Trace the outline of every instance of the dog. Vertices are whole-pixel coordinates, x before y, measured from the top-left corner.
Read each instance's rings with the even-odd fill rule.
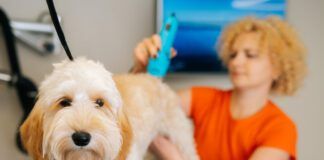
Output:
[[[159,79],[153,77],[147,74],[136,74],[113,75],[105,69],[103,65],[97,62],[83,58],[78,58],[73,61],[64,61],[54,65],[54,71],[40,84],[38,99],[32,111],[20,128],[21,138],[24,146],[31,157],[36,160],[125,160],[143,160],[154,137],[159,134],[167,136],[176,146],[185,159],[190,160],[194,160],[198,159],[193,138],[193,132],[191,124],[181,109],[179,99],[175,93],[165,84]]]

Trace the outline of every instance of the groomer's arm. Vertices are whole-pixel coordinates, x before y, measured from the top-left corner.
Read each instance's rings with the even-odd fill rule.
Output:
[[[190,116],[191,106],[191,89],[189,88],[186,89],[182,89],[177,91],[178,94],[180,98],[181,106],[182,109],[188,118]]]
[[[269,147],[260,147],[258,148],[257,148],[249,159],[250,160],[289,160],[289,153],[283,150],[275,148]]]

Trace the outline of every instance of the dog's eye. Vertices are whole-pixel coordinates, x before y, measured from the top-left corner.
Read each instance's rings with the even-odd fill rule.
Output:
[[[104,104],[104,100],[102,99],[98,99],[94,102],[99,106],[97,107],[102,107]]]
[[[60,106],[64,107],[71,106],[71,104],[72,100],[67,98],[65,98],[61,100],[59,104],[60,104]]]

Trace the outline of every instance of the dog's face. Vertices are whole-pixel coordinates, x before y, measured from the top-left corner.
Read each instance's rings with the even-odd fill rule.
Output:
[[[89,159],[93,160],[100,159],[124,159],[128,151],[129,145],[131,138],[131,130],[127,120],[122,111],[122,100],[110,73],[100,64],[84,59],[77,59],[72,62],[66,61],[56,65],[54,71],[41,85],[38,99],[31,113],[21,128],[22,141],[28,152],[35,159],[76,160]]]

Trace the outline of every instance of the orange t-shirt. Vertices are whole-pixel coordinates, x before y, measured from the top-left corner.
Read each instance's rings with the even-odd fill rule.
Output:
[[[192,87],[192,98],[190,116],[193,120],[195,128],[194,132],[198,153],[202,160],[246,160],[252,155],[256,148],[263,146],[270,147],[274,147],[285,151],[290,154],[291,159],[296,159],[296,150],[297,132],[294,124],[276,105],[269,101],[259,112],[247,118],[239,120],[236,120],[231,117],[230,110],[230,101],[231,91],[225,91],[213,88],[203,87]]]

